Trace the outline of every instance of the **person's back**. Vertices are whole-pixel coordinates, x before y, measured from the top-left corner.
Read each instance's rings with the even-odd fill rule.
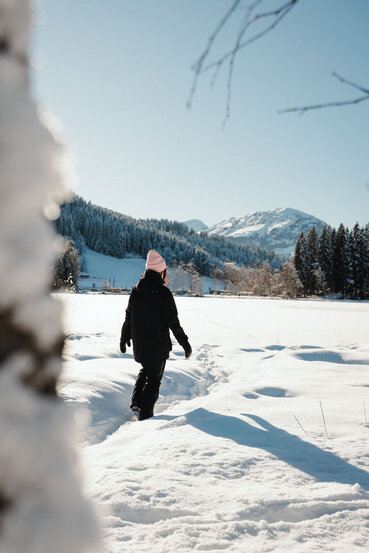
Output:
[[[187,337],[179,323],[177,310],[172,293],[165,285],[167,267],[164,260],[157,252],[150,250],[147,259],[145,275],[132,290],[126,313],[126,317],[122,327],[121,338],[121,351],[125,353],[127,344],[132,338],[135,361],[142,363],[142,368],[137,378],[132,398],[131,408],[139,413],[141,420],[153,416],[153,409],[159,394],[159,389],[166,362],[172,347],[169,331],[171,329],[177,340],[184,349],[187,359],[191,354],[192,350]]]

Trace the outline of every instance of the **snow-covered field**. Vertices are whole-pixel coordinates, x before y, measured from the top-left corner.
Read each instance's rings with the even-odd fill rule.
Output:
[[[141,258],[132,258],[120,259],[93,251],[86,247],[84,253],[83,257],[85,265],[85,272],[90,276],[86,278],[79,279],[79,286],[82,290],[94,288],[101,291],[104,280],[110,281],[111,285],[125,289],[129,289],[136,284],[141,275],[145,269],[145,260]]]
[[[129,411],[129,401],[138,366],[129,353],[123,356],[118,349],[120,329],[128,296],[117,296],[60,294],[65,307],[65,326],[68,337],[60,392],[69,404],[85,404],[92,414],[81,450],[87,469],[86,492],[103,507],[107,553],[165,553],[197,551],[264,552],[350,552],[367,550],[369,542],[369,302],[289,301],[248,298],[176,298],[180,319],[193,347],[193,356],[187,361],[177,344],[167,364],[155,418],[142,422],[132,422]],[[323,411],[328,437],[324,434]]]
[[[85,268],[84,272],[88,274],[88,278],[81,278],[79,281],[79,287],[82,291],[91,289],[102,290],[104,281],[107,280],[114,287],[126,289],[130,290],[137,282],[142,274],[145,270],[145,259],[141,258],[130,258],[120,259],[93,251],[85,247],[83,258],[84,258]],[[204,276],[201,278],[205,294],[214,285],[211,278]],[[224,283],[217,280],[217,289],[224,289]],[[169,269],[169,277],[172,277],[172,269]]]

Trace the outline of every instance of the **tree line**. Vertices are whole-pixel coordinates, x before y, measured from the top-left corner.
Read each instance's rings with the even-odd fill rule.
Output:
[[[325,294],[336,294],[344,298],[357,298],[362,299],[369,296],[369,223],[364,227],[360,227],[357,222],[351,230],[347,229],[342,223],[337,230],[326,225],[318,235],[314,226],[306,235],[303,231],[297,240],[294,255],[294,265],[302,285],[304,295]]]
[[[282,265],[280,270],[272,268],[267,261],[250,267],[244,267],[231,263],[226,263],[223,268],[213,268],[212,275],[212,292],[218,293],[225,290],[232,294],[240,295],[244,294],[249,295],[274,296],[291,298],[298,297],[307,297],[315,295],[325,296],[330,294],[340,298],[361,299],[369,298],[369,224],[361,228],[358,223],[350,230],[341,224],[337,230],[326,225],[319,234],[313,226],[308,233],[302,232],[297,240],[293,257]]]

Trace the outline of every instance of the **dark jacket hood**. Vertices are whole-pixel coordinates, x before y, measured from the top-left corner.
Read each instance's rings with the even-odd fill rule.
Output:
[[[138,291],[143,291],[157,289],[164,285],[161,275],[157,272],[152,270],[146,270],[145,274],[140,280],[137,285]]]

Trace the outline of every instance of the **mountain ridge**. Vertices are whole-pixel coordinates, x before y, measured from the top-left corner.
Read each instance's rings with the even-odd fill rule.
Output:
[[[240,217],[233,217],[226,219],[211,227],[206,231],[208,235],[217,235],[222,236],[236,242],[274,252],[280,255],[290,255],[293,251],[298,237],[302,231],[307,232],[315,225],[318,234],[326,224],[326,223],[312,215],[296,209],[288,207],[283,207],[271,210],[261,211],[255,211]]]

